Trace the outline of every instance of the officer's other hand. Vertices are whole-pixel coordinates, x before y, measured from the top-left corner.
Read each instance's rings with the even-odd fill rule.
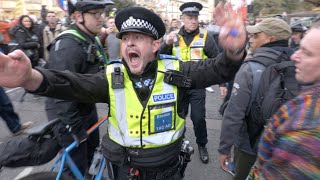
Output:
[[[166,38],[166,44],[169,45],[173,44],[174,39],[176,36],[178,32],[179,31],[173,31],[169,33]]]
[[[221,30],[219,36],[219,42],[222,48],[223,48],[227,51],[229,55],[237,57],[233,59],[238,59],[237,56],[242,55],[241,53],[244,49],[246,41],[246,31],[244,25],[244,23],[241,17],[233,12],[232,8],[230,3],[226,3],[225,6],[221,1],[216,7],[213,16],[219,26],[221,26]]]
[[[229,9],[227,9],[232,7],[231,6],[229,3],[224,4],[224,3],[220,1],[214,9],[212,16],[212,17],[215,21],[215,22],[218,26],[222,26],[227,22],[230,17],[230,14],[226,14],[229,13]],[[232,10],[231,8],[231,12],[232,13],[233,13]]]
[[[221,168],[225,171],[229,171],[229,167],[228,169],[226,162],[230,162],[231,157],[229,153],[228,155],[221,154],[220,153],[218,159],[219,157],[219,163]]]

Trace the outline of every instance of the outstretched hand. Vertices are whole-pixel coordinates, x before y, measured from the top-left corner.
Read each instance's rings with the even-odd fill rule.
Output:
[[[221,29],[219,37],[219,42],[222,47],[226,50],[232,52],[234,52],[244,48],[246,41],[246,33],[243,20],[242,20],[240,16],[235,14],[232,10],[230,3],[226,3],[225,6],[221,1],[216,7],[213,14],[214,18],[215,19],[217,24],[221,27]]]
[[[0,86],[12,88],[17,87],[23,87],[29,90],[33,90],[37,88],[40,84],[42,81],[42,77],[40,73],[32,69],[30,60],[21,50],[17,50],[7,55],[0,53]],[[34,77],[39,76],[36,78]],[[37,81],[34,80],[37,79]]]

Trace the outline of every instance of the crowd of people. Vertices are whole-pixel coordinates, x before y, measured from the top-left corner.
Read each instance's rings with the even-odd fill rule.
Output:
[[[61,120],[53,131],[61,147],[66,147],[75,140],[80,145],[70,154],[83,175],[87,175],[94,151],[99,144],[100,135],[98,131],[87,136],[86,130],[98,120],[95,103],[107,103],[109,107],[109,119],[108,130],[102,137],[102,145],[105,158],[112,163],[115,179],[128,179],[132,168],[138,169],[140,174],[129,178],[148,179],[181,179],[181,145],[184,140],[186,117],[189,110],[201,162],[208,164],[209,156],[206,146],[208,142],[206,122],[206,88],[212,85],[219,85],[221,97],[226,99],[220,109],[223,118],[218,153],[218,162],[223,170],[230,172],[230,164],[234,164],[234,179],[281,179],[286,178],[315,179],[320,178],[320,156],[317,152],[320,142],[320,123],[318,103],[320,55],[320,32],[319,23],[309,27],[298,25],[291,26],[284,20],[276,17],[263,19],[255,24],[247,24],[232,11],[230,4],[219,3],[216,7],[213,16],[214,24],[204,25],[198,18],[203,6],[197,2],[183,3],[180,7],[181,19],[172,19],[170,23],[152,11],[142,7],[130,7],[119,10],[114,16],[103,17],[105,6],[114,4],[111,0],[83,1],[68,1],[68,13],[73,22],[69,27],[61,24],[53,11],[43,10],[41,24],[37,24],[31,16],[23,15],[15,21],[1,25],[2,44],[17,43],[14,47],[1,48],[0,59],[0,87],[22,87],[30,93],[47,97],[45,103],[45,109],[49,121],[57,119]],[[290,96],[279,104],[273,103],[272,113],[253,110],[257,109],[258,97],[268,89],[261,89],[259,83],[270,66],[284,61],[289,62],[295,70],[285,75],[293,77]],[[14,135],[18,135],[31,126],[31,121],[21,125],[9,99],[1,88],[1,101],[0,114]],[[72,177],[72,172],[66,168],[65,171]],[[170,71],[172,79],[165,79]],[[274,62],[265,64],[266,59]],[[263,123],[257,122],[256,115]]]

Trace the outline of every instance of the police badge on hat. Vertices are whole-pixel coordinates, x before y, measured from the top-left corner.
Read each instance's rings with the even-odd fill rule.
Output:
[[[184,14],[192,16],[197,16],[199,15],[199,11],[203,8],[202,4],[201,4],[197,2],[189,2],[182,4],[179,9],[181,9],[179,10],[183,13],[181,14]]]
[[[162,20],[158,15],[151,11],[142,7],[129,7],[122,10],[117,14],[115,18],[115,22],[116,26],[119,31],[117,37],[121,39],[124,32],[138,32],[146,34],[151,36],[156,39],[160,39],[165,33],[165,26]]]

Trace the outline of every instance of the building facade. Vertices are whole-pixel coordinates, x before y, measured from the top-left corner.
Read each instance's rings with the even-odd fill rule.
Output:
[[[176,19],[180,19],[180,17],[181,13],[179,9],[180,5],[186,2],[190,2],[190,0],[135,0],[135,1],[137,5],[145,7],[152,10],[157,13],[164,19],[170,20],[174,18]],[[203,9],[200,11],[199,20],[206,21],[211,21],[212,19],[212,13],[215,1],[216,0],[193,0],[200,3],[203,5]]]
[[[0,20],[11,20],[25,14],[30,15],[34,15],[39,18],[41,17],[40,14],[42,5],[46,5],[46,9],[54,11],[61,17],[65,16],[65,12],[59,7],[58,2],[60,0],[0,0]]]
[[[68,14],[61,9],[61,3],[66,3],[66,0],[0,0],[0,20],[11,20],[25,14],[31,15],[35,15],[40,19],[41,6],[46,5],[47,10],[52,10],[56,12],[60,18]],[[134,0],[137,5],[145,7],[152,10],[160,15],[164,19],[170,20],[174,18],[179,19],[181,14],[179,9],[180,5],[191,0]],[[203,8],[200,13],[199,20],[206,21],[210,21],[212,18],[212,12],[215,0],[193,0],[202,4]]]

